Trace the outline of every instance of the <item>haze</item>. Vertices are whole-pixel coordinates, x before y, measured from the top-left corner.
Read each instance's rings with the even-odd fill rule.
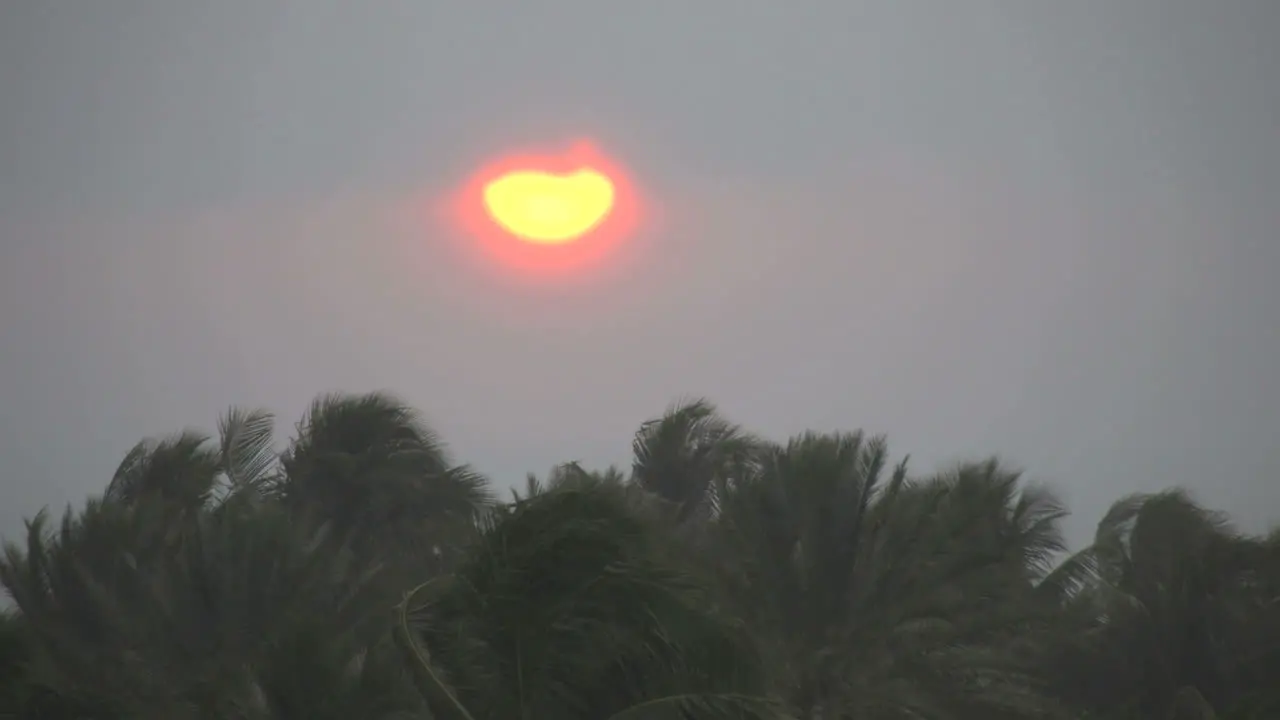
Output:
[[[995,453],[1060,489],[1073,508],[1072,541],[1083,543],[1105,507],[1122,494],[1179,484],[1256,530],[1280,508],[1279,420],[1280,182],[1279,5],[1268,0],[882,1],[529,2],[525,3],[118,0],[50,2],[19,0],[0,6],[0,536],[15,537],[23,517],[100,492],[124,452],[140,437],[213,424],[230,403],[277,410],[283,436],[317,392],[391,389],[422,409],[458,455],[504,484],[566,460],[625,462],[633,429],[680,395],[706,395],[747,427],[778,438],[806,428],[881,431],[919,470]],[[513,287],[459,264],[424,208],[496,153],[587,136],[603,144],[661,205],[631,262],[568,288]]]

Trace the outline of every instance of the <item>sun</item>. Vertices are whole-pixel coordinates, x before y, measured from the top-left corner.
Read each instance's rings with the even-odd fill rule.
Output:
[[[561,244],[570,242],[587,233],[606,219],[614,204],[615,190],[613,182],[606,176],[593,169],[579,169],[565,175],[528,170],[510,172],[491,181],[484,186],[483,201],[488,213],[498,225],[520,239],[539,244]]]
[[[452,208],[464,238],[485,257],[521,274],[543,276],[582,272],[609,259],[637,230],[640,207],[635,186],[621,164],[604,154],[595,143],[583,141],[549,151],[517,153],[502,156],[478,169],[454,196]]]

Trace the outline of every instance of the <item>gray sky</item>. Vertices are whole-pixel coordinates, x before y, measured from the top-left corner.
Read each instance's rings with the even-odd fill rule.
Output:
[[[285,432],[319,391],[391,389],[423,409],[458,453],[504,485],[559,461],[624,462],[633,428],[681,394],[708,395],[745,426],[779,437],[807,428],[881,431],[921,469],[995,452],[1059,488],[1077,511],[1069,527],[1079,542],[1118,495],[1181,483],[1257,530],[1280,516],[1280,381],[1280,295],[1270,278],[1280,267],[1280,5],[1271,0],[822,0],[707,0],[468,2],[293,0],[9,0],[0,7],[0,535],[14,536],[23,516],[100,491],[123,453],[142,436],[213,424],[229,403],[278,410]],[[567,289],[505,286],[442,250],[447,232],[423,210],[504,149],[590,136],[630,167],[662,221],[649,224],[620,276]]]

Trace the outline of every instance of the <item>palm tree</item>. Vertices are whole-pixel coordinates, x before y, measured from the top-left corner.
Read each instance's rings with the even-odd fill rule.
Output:
[[[361,716],[378,716],[380,697],[358,692],[367,679],[351,668],[390,630],[383,597],[371,592],[373,571],[356,565],[352,554],[333,553],[322,532],[294,524],[282,510],[265,506],[255,512],[204,513],[194,518],[181,535],[156,543],[156,507],[134,507],[92,502],[79,518],[68,513],[56,535],[45,533],[43,516],[30,523],[26,549],[8,544],[0,576],[27,623],[31,652],[30,681],[61,696],[95,704],[114,717],[279,717],[282,709],[306,707],[310,717],[351,717],[337,713],[339,707]],[[413,708],[400,705],[384,712]]]
[[[1236,664],[1241,697],[1233,711],[1240,720],[1255,720],[1280,716],[1280,689],[1274,679],[1280,676],[1280,527],[1264,537],[1252,539],[1250,568],[1243,579],[1241,613],[1236,624],[1238,656]]]
[[[904,459],[882,483],[888,460],[884,440],[853,433],[799,436],[765,457],[759,475],[734,487],[722,505],[721,527],[733,556],[743,613],[766,638],[772,655],[779,659],[778,682],[799,717],[954,718],[1052,717],[1056,710],[1022,669],[1008,640],[1022,619],[1018,607],[1048,555],[1062,546],[1055,522],[1063,511],[1047,492],[1018,486],[1018,477],[993,462],[971,465],[925,481],[908,481]]]
[[[220,442],[213,446],[205,435],[191,430],[165,439],[142,441],[128,452],[111,479],[101,500],[90,500],[79,514],[67,509],[58,528],[51,532],[46,511],[28,522],[25,546],[6,542],[0,581],[16,602],[25,643],[29,701],[45,706],[35,714],[57,718],[61,709],[78,716],[104,717],[120,710],[111,707],[129,672],[119,661],[122,656],[134,657],[137,635],[157,619],[152,582],[161,580],[175,553],[201,539],[199,531],[210,511],[224,513],[244,505],[248,492],[222,509],[217,498],[232,488],[247,490],[252,480],[269,472],[271,416],[262,412],[248,413],[233,410],[222,419]]]
[[[135,446],[114,474],[103,496],[54,522],[46,512],[28,522],[25,542],[5,544],[0,579],[17,609],[0,617],[0,717],[123,719],[430,718],[437,720],[779,720],[789,715],[808,720],[1023,720],[1068,717],[1101,720],[1259,720],[1280,714],[1280,535],[1247,537],[1179,491],[1126,498],[1103,518],[1092,546],[1060,561],[1062,503],[992,459],[918,479],[890,460],[885,441],[859,433],[803,434],[780,445],[763,442],[724,418],[706,400],[678,403],[636,432],[631,473],[562,464],[500,506],[492,502],[484,479],[450,459],[443,444],[410,408],[386,394],[324,396],[316,400],[281,453],[270,412],[231,409],[220,420],[216,441],[192,431]]]
[[[17,718],[27,706],[30,686],[26,678],[26,666],[28,657],[27,642],[21,616],[7,610],[0,609],[0,718]]]
[[[759,440],[723,417],[709,400],[698,399],[673,403],[661,417],[644,422],[633,438],[632,482],[672,505],[680,522],[692,519],[705,520],[713,515],[720,498],[734,479],[748,473],[761,444]]]
[[[512,494],[515,501],[526,500],[549,491],[583,484],[588,485],[601,484],[619,487],[629,487],[637,491],[642,490],[628,481],[624,473],[615,466],[611,466],[602,471],[588,470],[577,461],[571,461],[554,466],[543,481],[533,473],[527,474],[524,492],[513,489]]]
[[[672,541],[661,525],[636,510],[620,484],[582,479],[496,509],[454,573],[430,581],[407,596],[401,607],[400,644],[437,719],[472,720],[479,718],[617,720],[636,718],[780,718],[777,707],[760,696],[766,686],[762,664],[742,623],[714,612],[706,588],[687,570],[669,564],[664,546]]]
[[[1100,522],[1094,544],[1083,553],[1094,572],[1074,601],[1088,612],[1078,615],[1071,640],[1059,648],[1055,670],[1063,693],[1080,698],[1102,717],[1212,717],[1216,714],[1280,709],[1280,694],[1274,690],[1274,672],[1280,668],[1280,558],[1273,541],[1241,535],[1220,514],[1205,510],[1180,489],[1166,492],[1131,496],[1116,503]]]
[[[212,497],[217,487],[220,469],[218,453],[210,445],[208,436],[192,431],[187,431],[175,436],[157,441],[149,440],[138,443],[128,452],[111,479],[103,496],[109,502],[132,504],[147,501],[161,501],[171,506],[175,514],[202,509]]]
[[[328,395],[317,398],[298,427],[298,434],[282,457],[281,471],[270,484],[270,493],[294,511],[330,522],[337,536],[351,541],[356,552],[388,562],[394,560],[420,572],[435,573],[447,565],[454,540],[469,531],[476,515],[492,503],[486,480],[468,467],[452,464],[442,440],[419,420],[417,412],[388,395],[377,393],[362,395]]]
[[[371,540],[356,548],[349,540],[358,527],[343,527],[345,507],[314,502],[304,493],[326,482],[383,481],[388,496],[414,480],[474,490],[476,481],[441,463],[444,477],[422,477],[410,434],[402,433],[398,445],[377,436],[378,426],[363,450],[331,427],[302,437],[282,463],[272,446],[272,420],[268,413],[231,410],[221,421],[218,444],[190,431],[165,441],[142,443],[127,455],[102,501],[90,501],[79,515],[68,510],[53,533],[43,512],[29,523],[25,546],[6,544],[0,580],[16,602],[29,638],[30,682],[66,700],[96,706],[95,715],[193,717],[202,712],[235,712],[247,717],[271,717],[309,707],[306,716],[375,716],[384,711],[414,711],[420,704],[390,643],[392,592],[399,593],[404,580],[388,580],[382,564],[370,557]],[[333,472],[315,483],[302,474],[321,471],[325,459],[333,466],[348,461],[362,472],[345,478]],[[319,425],[361,401],[336,399]],[[374,488],[363,488],[369,502],[390,506]],[[378,397],[363,406],[390,404]],[[406,421],[402,430],[421,431]],[[320,683],[327,692],[304,687]]]
[[[218,421],[218,441],[214,444],[208,435],[191,429],[161,440],[144,440],[133,447],[118,466],[103,495],[104,501],[134,505],[146,501],[159,501],[169,505],[173,515],[204,509],[230,492],[260,489],[279,475],[279,459],[274,447],[274,416],[265,410],[245,410],[232,407]]]

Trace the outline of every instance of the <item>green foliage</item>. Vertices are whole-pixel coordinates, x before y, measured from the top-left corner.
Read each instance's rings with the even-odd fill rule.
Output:
[[[619,485],[583,479],[501,509],[490,517],[456,573],[433,581],[405,602],[421,601],[413,607],[416,645],[431,649],[431,677],[454,699],[436,710],[438,716],[473,717],[568,718],[653,717],[691,712],[697,717],[773,717],[773,705],[757,697],[765,682],[763,666],[742,622],[715,613],[703,582],[663,561],[664,528],[634,511]]]
[[[29,522],[22,542],[5,543],[0,579],[17,608],[0,618],[0,719],[433,718],[440,720],[798,720],[1245,719],[1280,717],[1280,535],[1247,537],[1179,491],[1122,498],[1101,521],[1093,545],[1068,556],[1059,529],[1066,508],[1051,494],[992,459],[918,477],[890,457],[885,440],[856,433],[806,433],[776,445],[752,436],[702,400],[683,402],[639,427],[630,472],[565,463],[496,504],[485,479],[451,459],[444,445],[411,408],[385,394],[319,397],[281,449],[270,412],[231,409],[219,422],[217,440],[190,431],[133,448],[98,498],[54,521],[43,511]]]

